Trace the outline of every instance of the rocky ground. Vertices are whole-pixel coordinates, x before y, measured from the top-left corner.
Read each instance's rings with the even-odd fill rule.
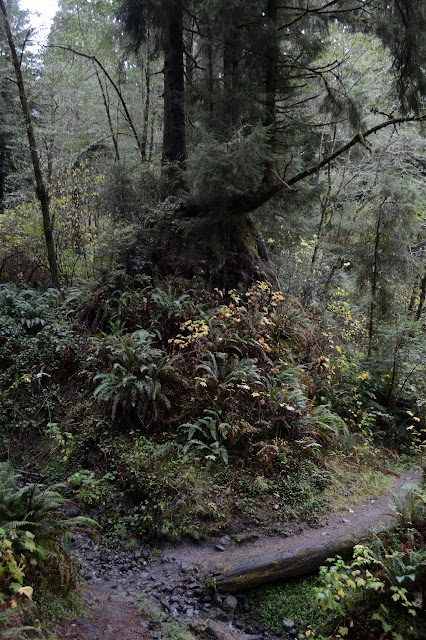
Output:
[[[188,639],[193,634],[226,640],[236,638],[243,640],[268,640],[279,637],[283,639],[295,637],[297,631],[292,628],[291,622],[287,621],[289,633],[275,634],[261,625],[250,620],[244,612],[245,598],[229,595],[209,594],[204,587],[205,567],[173,554],[170,550],[163,552],[159,558],[153,557],[149,546],[133,552],[108,548],[86,536],[80,534],[73,540],[74,552],[80,564],[80,576],[85,585],[87,607],[87,617],[77,618],[70,623],[62,626],[58,633],[61,640],[154,640],[172,637],[172,631],[168,630],[168,625],[173,622],[188,628]],[[234,544],[230,537],[224,536],[214,545],[206,545],[203,550],[207,555],[220,554],[221,550]],[[189,554],[189,545],[185,548],[184,555]],[[141,618],[140,605],[145,613]]]
[[[392,514],[389,495],[364,501],[361,506],[327,517],[319,528],[296,532],[284,539],[262,538],[258,533],[246,532],[245,536],[223,537],[211,543],[197,546],[188,544],[177,547],[165,546],[159,553],[148,545],[134,551],[108,548],[101,543],[81,534],[76,535],[73,542],[73,551],[80,565],[80,577],[85,586],[86,615],[61,626],[56,633],[61,640],[152,640],[165,639],[188,640],[194,636],[219,640],[271,640],[278,637],[287,640],[298,636],[298,631],[290,619],[283,620],[283,631],[278,634],[253,621],[245,611],[245,595],[208,593],[204,586],[206,575],[220,571],[217,567],[257,554],[283,548],[298,548],[308,540],[324,540],[352,528],[360,533],[373,524],[384,524]],[[407,484],[420,481],[421,471],[405,474],[395,480],[392,493],[400,495],[406,491]]]

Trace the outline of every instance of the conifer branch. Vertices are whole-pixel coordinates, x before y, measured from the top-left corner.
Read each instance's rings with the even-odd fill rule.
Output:
[[[280,178],[270,185],[265,180],[260,187],[254,190],[240,194],[230,199],[226,204],[226,209],[234,214],[241,215],[247,214],[255,210],[266,203],[273,197],[285,189],[289,189],[293,185],[316,173],[357,144],[366,145],[365,139],[384,128],[410,122],[422,122],[426,121],[426,114],[418,116],[411,116],[391,118],[363,132],[357,133],[352,139],[332,153],[326,156],[318,163],[298,173],[286,180]]]
[[[318,163],[295,175],[287,181],[290,186],[317,172],[323,167],[329,164],[335,159],[357,144],[361,144],[365,146],[365,139],[374,133],[376,133],[385,127],[392,126],[409,122],[417,122],[426,121],[426,114],[419,116],[409,116],[389,119],[371,128],[364,132],[359,132],[347,143],[328,156],[326,156]]]

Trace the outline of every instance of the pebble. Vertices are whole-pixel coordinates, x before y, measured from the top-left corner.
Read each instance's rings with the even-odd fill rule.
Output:
[[[283,629],[288,631],[289,630],[295,627],[295,624],[293,620],[291,619],[284,619],[282,623]]]

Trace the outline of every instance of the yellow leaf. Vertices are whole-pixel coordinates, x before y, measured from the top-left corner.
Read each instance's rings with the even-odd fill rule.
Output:
[[[31,586],[23,586],[18,589],[17,593],[20,594],[26,595],[29,599],[32,599],[33,589]]]
[[[339,627],[339,634],[340,632],[341,636],[347,636],[349,631],[348,628],[344,626],[340,626],[342,627]]]

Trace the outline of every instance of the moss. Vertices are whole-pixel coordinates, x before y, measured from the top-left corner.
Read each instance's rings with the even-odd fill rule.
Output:
[[[284,619],[292,619],[300,632],[310,625],[314,628],[326,617],[318,608],[310,594],[312,586],[318,586],[320,582],[318,576],[311,576],[306,578],[299,578],[291,579],[282,584],[271,586],[265,588],[253,590],[248,593],[248,610],[251,615],[276,631],[282,631],[282,623]]]

